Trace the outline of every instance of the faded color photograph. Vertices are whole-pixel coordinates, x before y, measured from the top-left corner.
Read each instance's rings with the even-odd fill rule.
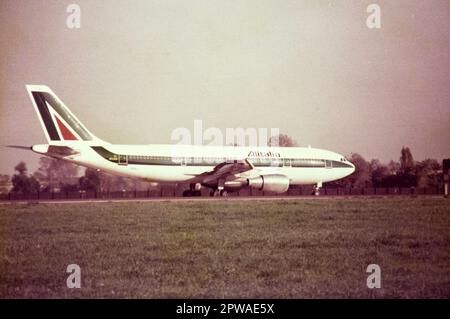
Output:
[[[0,298],[103,298],[198,299],[411,298],[448,299],[450,295],[450,202],[448,198],[450,160],[450,1],[356,1],[306,0],[302,1],[100,0],[93,1],[1,0],[0,13]],[[176,314],[214,315],[215,308],[182,306]],[[255,304],[248,309],[227,308],[228,314],[255,312]]]

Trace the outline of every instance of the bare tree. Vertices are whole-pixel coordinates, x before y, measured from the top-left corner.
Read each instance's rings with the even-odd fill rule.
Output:
[[[297,145],[297,143],[289,136],[285,134],[280,134],[278,135],[272,136],[270,137],[268,142],[268,146],[281,147],[296,147]]]
[[[410,147],[402,147],[400,161],[400,170],[404,173],[410,173],[414,170],[415,164],[413,157],[409,148]]]
[[[371,176],[370,172],[371,170],[370,163],[365,160],[360,154],[356,153],[352,153],[350,160],[355,166],[355,172],[351,175],[348,178],[352,186],[357,187],[366,187],[371,180]]]
[[[51,191],[56,191],[62,189],[68,185],[72,185],[76,184],[79,170],[79,166],[73,164],[66,161],[55,159],[47,157],[40,157],[40,166],[36,172],[34,173],[34,177],[43,185],[46,190]]]
[[[413,157],[409,148],[407,147],[402,147],[400,161],[400,170],[401,182],[399,186],[409,187],[414,186],[416,186],[417,182],[415,168],[415,163]]]
[[[380,162],[378,159],[373,159],[370,163],[370,179],[373,186],[376,187],[384,186],[385,180],[385,178],[388,174],[388,167]]]

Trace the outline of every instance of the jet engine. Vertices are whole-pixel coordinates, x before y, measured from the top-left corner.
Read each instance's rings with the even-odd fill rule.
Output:
[[[276,174],[272,174],[270,175],[261,175],[257,177],[247,179],[247,183],[249,187],[260,190],[269,192],[278,193],[282,193],[287,191],[289,187],[289,178],[284,175]]]

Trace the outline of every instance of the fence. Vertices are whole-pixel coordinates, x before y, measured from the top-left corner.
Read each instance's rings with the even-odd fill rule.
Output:
[[[23,194],[11,192],[6,194],[0,194],[0,200],[6,201],[23,200],[74,200],[117,199],[133,199],[181,197],[184,188],[167,186],[145,190],[122,191],[106,192],[84,191],[48,192],[40,192],[27,194]],[[335,188],[325,187],[321,189],[319,196],[375,196],[380,195],[384,196],[407,195],[413,196],[416,195],[444,195],[444,187],[410,188],[387,187],[379,188]],[[252,189],[244,189],[237,192],[227,193],[231,197],[239,196],[243,197],[260,196],[312,196],[313,187],[307,186],[290,187],[288,191],[282,194],[275,195],[270,193]],[[202,196],[209,196],[209,189],[202,189]]]

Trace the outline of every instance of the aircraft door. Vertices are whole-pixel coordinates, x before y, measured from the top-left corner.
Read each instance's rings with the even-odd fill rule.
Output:
[[[291,167],[291,159],[284,159],[283,164],[284,167]]]
[[[121,165],[128,165],[128,155],[119,155],[118,164]]]

